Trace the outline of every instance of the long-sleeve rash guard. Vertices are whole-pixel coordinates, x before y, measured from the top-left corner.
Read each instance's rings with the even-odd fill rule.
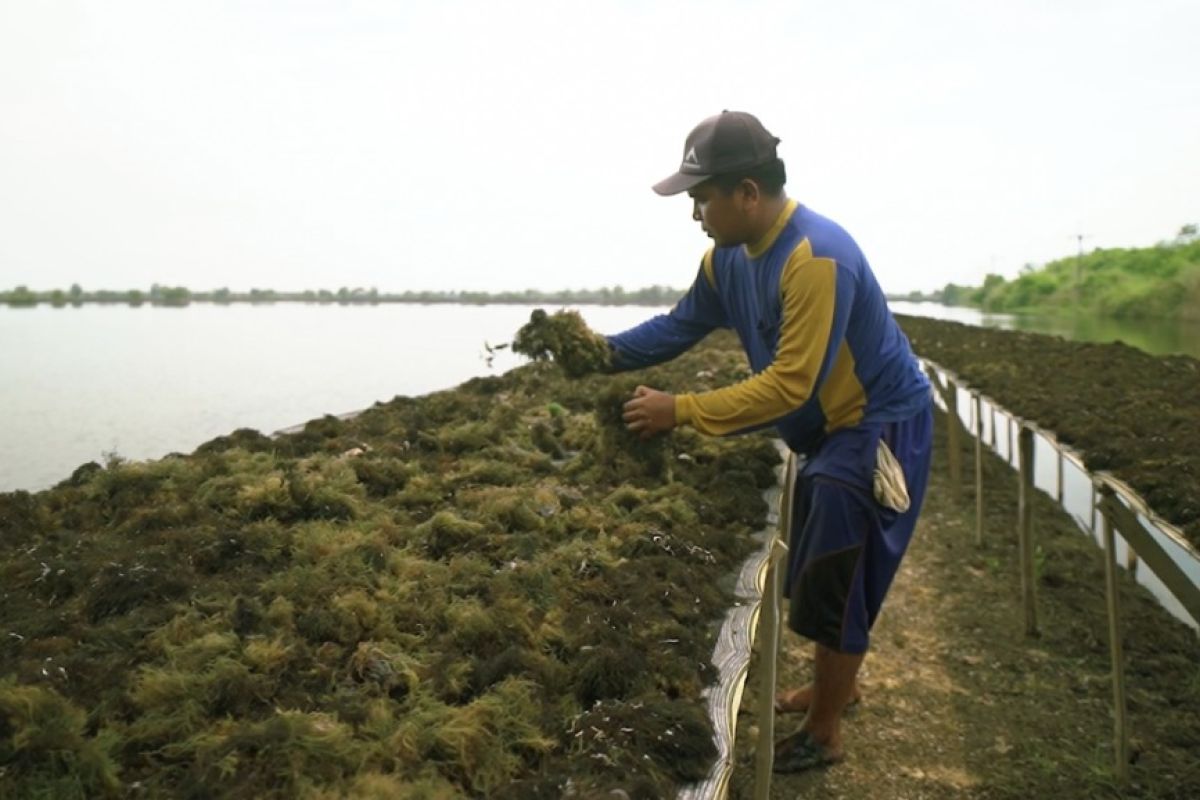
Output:
[[[767,234],[755,244],[709,249],[691,288],[671,311],[609,338],[617,370],[641,368],[675,358],[717,327],[731,328],[738,334],[754,375],[738,384],[706,392],[676,395],[676,421],[712,435],[740,433],[775,424],[786,443],[796,452],[811,453],[829,432],[865,423],[893,422],[909,418],[929,402],[930,388],[863,254],[847,232],[832,221],[790,200]]]

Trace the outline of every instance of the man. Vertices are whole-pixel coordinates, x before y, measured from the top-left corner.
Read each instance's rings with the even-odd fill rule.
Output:
[[[859,247],[839,225],[785,196],[785,167],[776,152],[777,139],[751,114],[727,111],[702,121],[687,138],[679,171],[652,187],[660,196],[687,192],[693,202],[693,216],[713,242],[688,293],[673,310],[609,339],[616,370],[639,368],[675,358],[719,326],[736,330],[755,375],[739,384],[703,393],[672,395],[640,385],[623,410],[626,426],[644,438],[685,424],[711,435],[729,435],[774,426],[790,448],[805,459],[795,486],[785,589],[789,602],[789,628],[816,643],[812,684],[777,697],[778,710],[805,713],[799,730],[776,744],[776,771],[791,772],[834,763],[844,757],[840,724],[845,707],[859,699],[857,679],[872,627],[914,528],[928,477],[932,426],[932,393]]]

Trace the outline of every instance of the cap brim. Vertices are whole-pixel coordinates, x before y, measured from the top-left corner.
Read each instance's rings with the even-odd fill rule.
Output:
[[[671,196],[688,190],[709,179],[710,175],[700,175],[677,172],[652,186],[653,191],[662,196]]]

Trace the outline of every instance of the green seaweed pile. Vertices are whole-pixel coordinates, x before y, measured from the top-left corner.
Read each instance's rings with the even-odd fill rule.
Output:
[[[531,314],[530,321],[518,331],[512,344],[514,351],[538,361],[553,360],[571,377],[581,377],[592,373],[609,371],[611,364],[611,350],[605,338],[592,331],[577,311],[563,310],[548,315],[543,309],[536,309]]]
[[[776,449],[764,436],[715,441],[686,429],[645,444],[624,431],[613,408],[636,381],[669,389],[704,388],[742,377],[744,364],[732,337],[722,336],[668,365],[622,380],[601,376],[570,380],[549,363],[536,363],[421,398],[396,397],[346,421],[327,416],[277,439],[244,429],[158,462],[86,464],[51,491],[0,495],[0,798],[318,798],[585,797],[620,789],[632,798],[668,797],[679,785],[703,778],[715,755],[700,692],[715,678],[708,660],[737,566],[755,545],[749,534],[765,523],[761,490],[775,481]]]

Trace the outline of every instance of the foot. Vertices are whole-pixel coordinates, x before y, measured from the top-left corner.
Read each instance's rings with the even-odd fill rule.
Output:
[[[819,743],[806,730],[801,730],[775,743],[773,771],[777,773],[794,773],[833,765],[843,760],[844,754],[841,749]]]
[[[807,713],[812,699],[813,685],[810,683],[798,689],[784,690],[776,694],[774,706],[777,713]],[[847,710],[857,705],[862,699],[861,692],[856,684],[853,694],[846,707]]]

